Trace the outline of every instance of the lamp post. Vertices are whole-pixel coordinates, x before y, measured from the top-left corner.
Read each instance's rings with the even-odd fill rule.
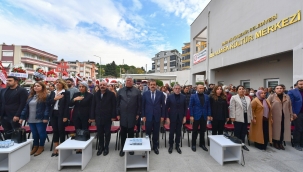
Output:
[[[100,70],[100,77],[102,80],[102,72],[101,61],[101,57],[96,55],[93,56],[100,58],[100,62],[99,66]]]

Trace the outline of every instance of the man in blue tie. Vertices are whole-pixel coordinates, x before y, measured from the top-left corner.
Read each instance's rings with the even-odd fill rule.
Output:
[[[145,121],[146,130],[146,134],[150,136],[153,129],[153,135],[152,139],[153,143],[153,149],[155,153],[155,154],[159,154],[158,145],[159,140],[159,136],[160,120],[163,121],[165,116],[165,97],[163,93],[157,90],[156,89],[156,81],[154,80],[150,80],[149,87],[149,91],[144,92],[142,98],[142,119],[144,123]]]

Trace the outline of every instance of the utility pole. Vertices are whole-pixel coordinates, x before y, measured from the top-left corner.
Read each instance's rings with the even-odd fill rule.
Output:
[[[99,66],[100,70],[100,77],[102,80],[102,72],[101,61],[101,57],[96,55],[93,56],[100,58],[100,62]]]

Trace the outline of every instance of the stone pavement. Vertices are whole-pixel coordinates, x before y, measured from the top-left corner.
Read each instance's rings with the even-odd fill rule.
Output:
[[[200,171],[207,172],[224,172],[229,171],[238,172],[253,172],[257,171],[262,172],[275,172],[279,171],[283,172],[294,171],[303,171],[303,152],[296,151],[288,142],[285,151],[279,150],[269,146],[266,152],[257,149],[252,146],[247,147],[251,150],[248,152],[244,151],[246,165],[244,167],[235,162],[229,162],[224,164],[224,166],[219,165],[209,154],[209,152],[205,152],[199,146],[196,152],[193,152],[187,143],[187,135],[183,140],[182,154],[180,155],[174,150],[172,154],[168,154],[168,148],[164,146],[164,139],[160,141],[160,153],[158,156],[153,152],[150,153],[150,171],[159,172],[196,172]],[[110,153],[106,156],[101,155],[97,158],[96,154],[95,145],[96,141],[93,141],[93,157],[84,170],[86,172],[117,172],[124,171],[124,157],[119,157],[119,151],[114,150],[116,135],[112,134],[110,146]],[[40,155],[36,157],[32,156],[30,162],[18,172],[49,172],[58,171],[57,168],[58,157],[51,157],[50,146],[50,142],[46,142],[45,151]],[[60,171],[67,172],[72,172],[81,171],[80,167],[65,167]],[[131,169],[130,171],[147,171],[144,169]]]

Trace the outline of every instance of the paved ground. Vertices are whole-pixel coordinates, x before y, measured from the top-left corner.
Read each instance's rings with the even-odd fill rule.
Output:
[[[160,154],[157,155],[152,152],[150,154],[150,171],[177,172],[191,172],[189,171],[198,172],[196,171],[211,172],[229,171],[238,172],[248,172],[252,171],[269,172],[279,171],[283,172],[292,171],[303,171],[303,152],[297,152],[288,142],[285,151],[277,150],[269,146],[267,151],[262,151],[257,149],[252,146],[247,147],[251,150],[248,152],[244,151],[244,153],[246,164],[244,167],[235,162],[224,163],[224,166],[219,165],[208,153],[199,148],[194,153],[187,144],[187,140],[186,136],[183,140],[182,154],[180,155],[174,150],[172,154],[169,154],[167,150],[164,146],[164,139],[160,141]],[[102,155],[98,157],[96,155],[96,150],[93,151],[93,157],[84,170],[86,172],[98,172],[102,171],[109,172],[115,172],[124,171],[124,158],[119,157],[119,151],[114,150],[116,135],[112,133],[112,139],[110,145],[110,151],[109,155],[105,156]],[[57,167],[58,157],[51,157],[50,147],[50,143],[48,141],[45,146],[45,150],[41,155],[36,157],[32,156],[30,161],[31,162],[18,171],[23,172],[27,171],[32,172],[48,172],[57,171]],[[81,171],[80,167],[65,167],[60,171]],[[143,169],[131,169],[130,171],[147,171]],[[96,141],[94,141],[92,146],[95,146]]]

